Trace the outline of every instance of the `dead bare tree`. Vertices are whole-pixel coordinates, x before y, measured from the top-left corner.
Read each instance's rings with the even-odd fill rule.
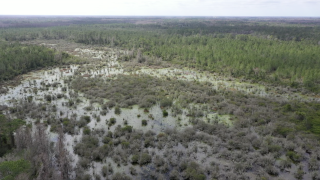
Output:
[[[40,124],[36,126],[36,129],[33,137],[32,146],[30,147],[31,153],[30,152],[31,158],[31,163],[32,161],[34,167],[39,167],[37,171],[38,171],[38,175],[37,180],[49,179],[51,178],[49,178],[52,173],[52,165],[50,159],[51,151],[50,153],[49,141],[47,137],[47,135],[45,131],[45,126]]]
[[[70,179],[69,176],[72,171],[72,165],[70,164],[71,160],[71,157],[70,157],[68,152],[65,147],[64,140],[65,142],[65,137],[63,132],[62,129],[59,129],[59,135],[58,140],[56,146],[55,153],[57,157],[58,168],[60,172],[60,174],[61,180],[65,180]]]
[[[20,127],[20,128],[16,130],[15,139],[15,144],[18,151],[23,150],[21,149],[25,149],[32,143],[31,130],[31,129],[27,127]]]

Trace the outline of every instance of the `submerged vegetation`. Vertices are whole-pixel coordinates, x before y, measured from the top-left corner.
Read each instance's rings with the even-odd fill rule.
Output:
[[[320,113],[319,78],[320,24],[318,19],[305,19],[298,22],[294,19],[236,19],[152,18],[148,19],[124,18],[102,19],[95,17],[90,21],[85,18],[81,21],[66,17],[63,22],[53,17],[50,22],[35,18],[28,19],[28,25],[18,19],[0,20],[5,27],[0,29],[0,79],[3,84],[0,90],[0,179],[52,179],[56,180],[77,179],[126,179],[184,179],[188,180],[225,179],[320,179]],[[21,82],[13,86],[7,86],[5,82],[21,74]],[[80,58],[84,63],[74,65]],[[28,72],[46,67],[41,71]]]

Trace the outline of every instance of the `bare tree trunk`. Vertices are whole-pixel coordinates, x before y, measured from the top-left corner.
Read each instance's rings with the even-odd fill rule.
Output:
[[[33,140],[32,147],[30,147],[31,151],[31,156],[34,167],[40,167],[38,170],[38,175],[37,179],[42,180],[46,179],[50,179],[50,175],[52,175],[52,170],[53,170],[50,162],[50,155],[51,155],[49,147],[49,141],[46,134],[44,125],[39,125],[36,127],[36,131],[34,135]]]
[[[29,128],[25,127],[20,127],[17,131],[16,129],[15,142],[15,143],[17,150],[21,150],[27,148],[32,144],[31,131]]]
[[[64,142],[65,138],[62,129],[59,129],[59,134],[58,141],[56,147],[56,153],[58,158],[57,160],[59,169],[61,174],[61,178],[62,180],[66,180],[69,179],[69,174],[71,173],[72,169],[72,167],[70,163],[71,162],[71,158],[68,153],[68,152],[65,147]]]

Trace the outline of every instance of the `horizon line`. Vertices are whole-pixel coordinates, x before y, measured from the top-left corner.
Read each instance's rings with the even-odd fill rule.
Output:
[[[23,15],[15,14],[17,15],[7,14],[0,14],[0,18],[2,16],[25,17],[36,17],[34,16],[41,17],[198,17],[217,18],[225,17],[244,18],[286,18],[320,18],[320,16],[258,16],[260,15],[254,16],[240,16],[242,15],[236,16],[210,16],[192,15],[35,15]]]

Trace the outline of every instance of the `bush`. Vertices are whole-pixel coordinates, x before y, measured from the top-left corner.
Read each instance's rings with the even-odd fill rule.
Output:
[[[163,98],[162,100],[161,98],[160,105],[162,107],[168,107],[172,106],[172,100],[167,98]]]
[[[44,97],[46,101],[47,101],[51,102],[52,98],[52,96],[50,95],[45,95]]]
[[[186,180],[187,179],[201,180],[205,180],[206,178],[205,174],[204,174],[200,168],[199,164],[198,164],[195,162],[190,162],[188,165],[186,170],[184,172]]]
[[[123,149],[125,149],[129,148],[130,144],[130,143],[126,141],[122,141],[124,142],[121,142],[121,145]]]
[[[87,123],[88,124],[86,120],[84,119],[80,119],[77,123],[78,127],[80,128],[84,127]]]
[[[133,128],[132,126],[126,126],[122,128],[121,127],[121,131],[131,133]]]
[[[103,166],[101,170],[103,177],[106,177],[108,174],[108,167],[107,166]]]
[[[112,142],[112,138],[108,137],[104,137],[104,139],[102,141],[103,143],[108,144],[111,142]]]
[[[139,155],[132,155],[131,159],[131,163],[134,164],[138,164],[139,160]]]
[[[297,152],[292,151],[288,151],[286,154],[286,156],[290,158],[293,162],[297,163],[301,161],[301,156],[296,153]]]
[[[84,135],[90,135],[91,131],[89,127],[84,127],[83,132]]]
[[[288,127],[284,125],[281,123],[277,124],[277,125],[274,131],[275,134],[278,134],[284,137],[285,137],[290,133],[293,131],[292,127]]]
[[[95,176],[95,180],[101,180],[101,176],[97,174]]]
[[[90,163],[90,160],[86,158],[80,158],[78,162],[78,163],[81,167],[85,168],[85,169],[89,167]]]
[[[142,120],[142,126],[147,126],[147,120]]]
[[[168,116],[168,112],[165,110],[163,110],[163,117],[167,117]]]
[[[123,174],[121,174],[118,172],[112,176],[112,180],[131,180],[131,178]]]
[[[117,106],[116,106],[114,111],[116,115],[117,113],[117,115],[121,114],[121,109]]]
[[[92,106],[88,106],[84,108],[86,111],[90,111],[94,109],[93,108]]]
[[[27,99],[28,102],[31,103],[33,99],[33,96],[28,96]]]
[[[114,101],[110,101],[105,104],[105,105],[110,108],[114,107],[116,105]]]
[[[89,174],[85,174],[82,179],[85,180],[91,180],[91,175]]]
[[[86,121],[88,124],[91,120],[90,116],[83,116],[79,119],[82,119]]]
[[[171,171],[169,177],[170,180],[179,180],[180,178],[179,179],[180,175],[179,177],[179,172],[175,169]]]
[[[99,139],[96,137],[87,135],[83,135],[81,142],[75,145],[74,148],[74,152],[79,155],[79,156],[84,157],[90,158],[92,156],[92,152],[98,148],[99,146]]]
[[[111,126],[115,124],[116,122],[116,118],[110,118],[108,125]]]
[[[100,110],[100,115],[105,116],[107,114],[107,110],[102,110],[101,112]]]
[[[151,156],[147,153],[142,153],[140,159],[140,165],[144,165],[150,163],[151,161]]]

